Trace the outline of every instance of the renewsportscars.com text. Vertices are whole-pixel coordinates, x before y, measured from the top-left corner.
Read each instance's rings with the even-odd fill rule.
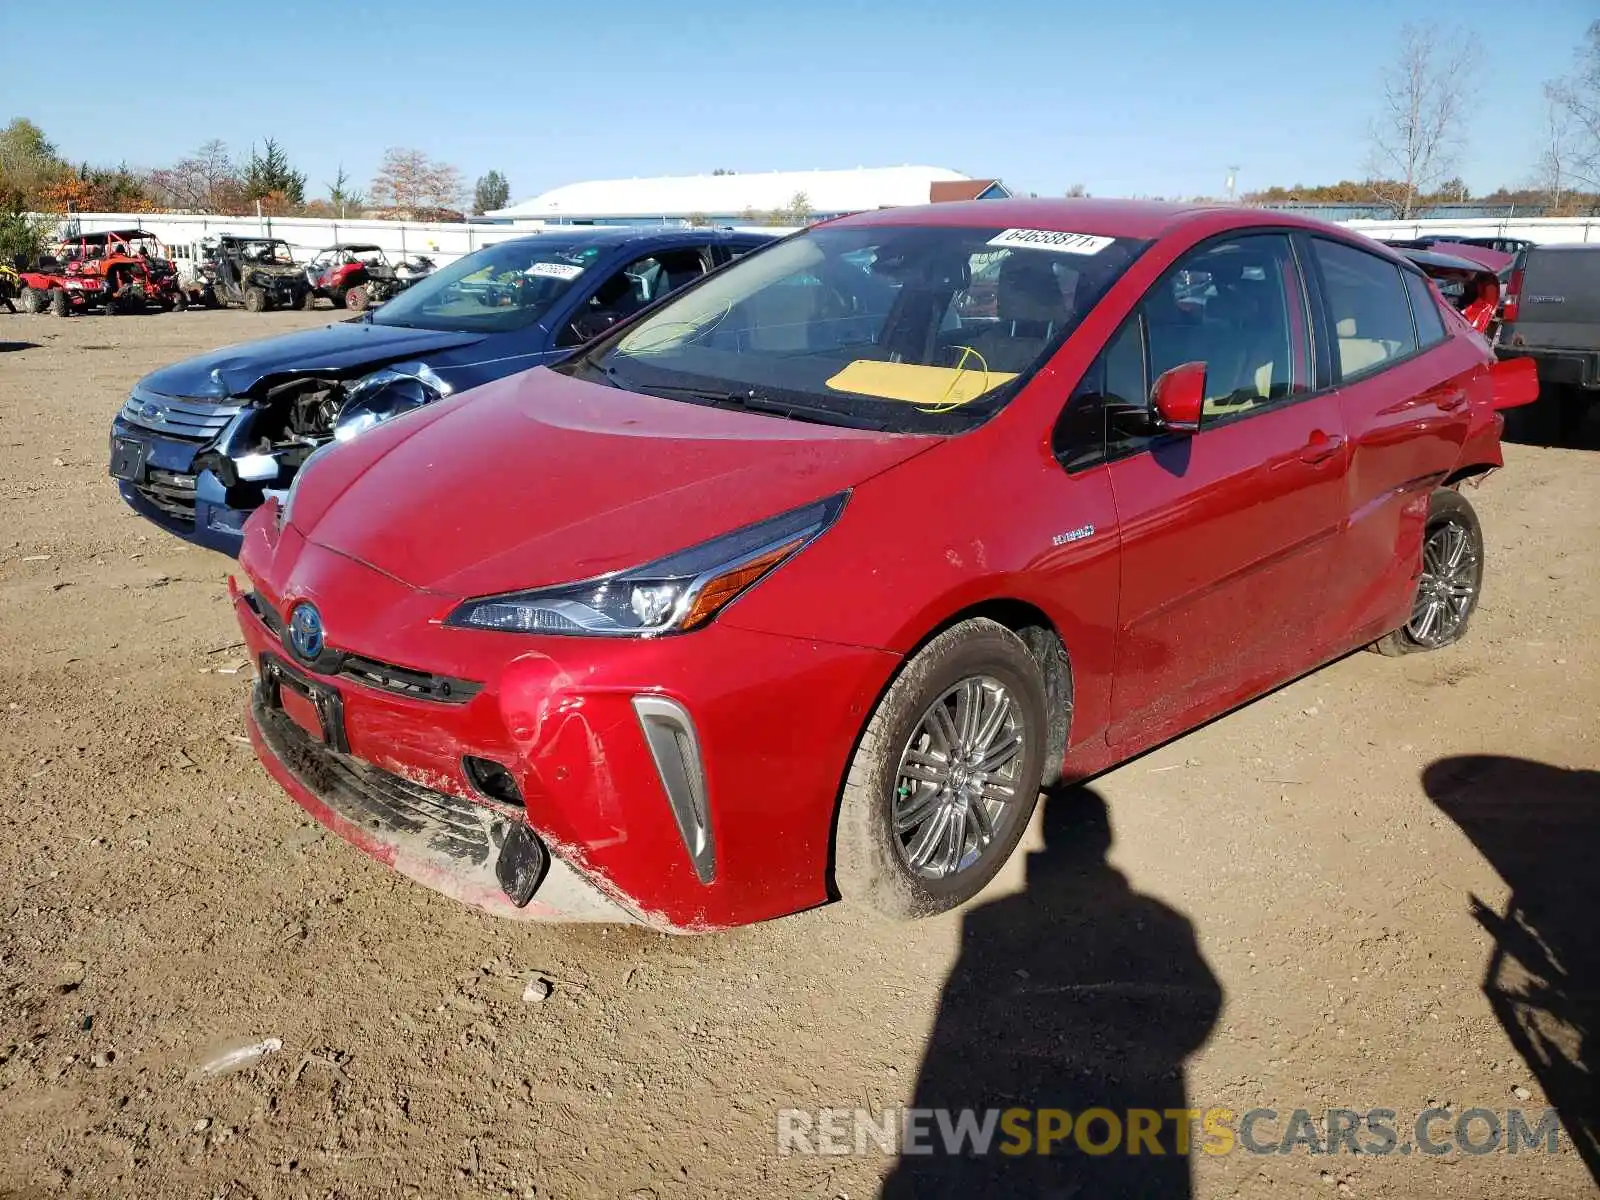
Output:
[[[1079,1112],[1051,1108],[961,1109],[892,1107],[880,1110],[842,1108],[780,1109],[775,1123],[779,1155],[1059,1155],[1225,1155],[1241,1151],[1261,1155],[1313,1154],[1422,1155],[1559,1152],[1560,1123],[1555,1110],[1427,1108],[1408,1120],[1389,1108],[1281,1111],[1272,1108],[1086,1109]]]

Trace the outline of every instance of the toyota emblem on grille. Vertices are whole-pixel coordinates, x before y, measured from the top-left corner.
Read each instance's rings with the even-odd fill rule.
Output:
[[[287,632],[290,649],[300,658],[308,661],[316,659],[325,648],[325,633],[320,613],[312,603],[302,603],[292,611]]]

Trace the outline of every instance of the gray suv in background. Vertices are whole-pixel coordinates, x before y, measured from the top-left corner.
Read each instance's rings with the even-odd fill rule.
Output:
[[[1570,444],[1576,441],[1591,407],[1600,402],[1600,244],[1530,246],[1519,253],[1509,282],[1496,349],[1500,358],[1533,358],[1542,388],[1538,403],[1507,411],[1508,434],[1519,439]]]

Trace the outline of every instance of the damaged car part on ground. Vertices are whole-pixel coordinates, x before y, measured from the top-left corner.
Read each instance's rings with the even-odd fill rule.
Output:
[[[1501,409],[1532,400],[1532,368],[1505,364],[1405,259],[1337,228],[1281,214],[1121,202],[991,201],[889,210],[823,223],[708,278],[567,359],[428,406],[324,451],[248,523],[234,605],[263,682],[252,700],[251,733],[264,764],[300,805],[364,851],[431,886],[505,916],[623,917],[679,932],[765,920],[843,896],[900,919],[942,911],[977,894],[1020,840],[1042,783],[1085,778],[1363,644],[1395,655],[1447,646],[1465,633],[1483,581],[1483,535],[1459,485],[1500,466]]]
[[[707,230],[584,229],[508,240],[475,252],[429,275],[388,303],[356,319],[223,349],[155,372],[139,382],[112,424],[109,467],[125,501],[142,515],[183,538],[231,554],[237,552],[245,519],[272,492],[286,490],[309,455],[336,437],[349,437],[392,415],[570,353],[581,341],[728,261],[773,239],[766,235]]]

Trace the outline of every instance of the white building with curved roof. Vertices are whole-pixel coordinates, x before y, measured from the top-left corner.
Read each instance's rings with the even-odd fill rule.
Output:
[[[483,219],[510,224],[680,224],[693,222],[717,225],[748,224],[775,212],[791,213],[801,202],[811,220],[882,208],[929,203],[936,200],[995,198],[1011,195],[997,179],[974,179],[950,169],[922,166],[723,174],[606,180],[567,184],[512,206],[487,213]]]

